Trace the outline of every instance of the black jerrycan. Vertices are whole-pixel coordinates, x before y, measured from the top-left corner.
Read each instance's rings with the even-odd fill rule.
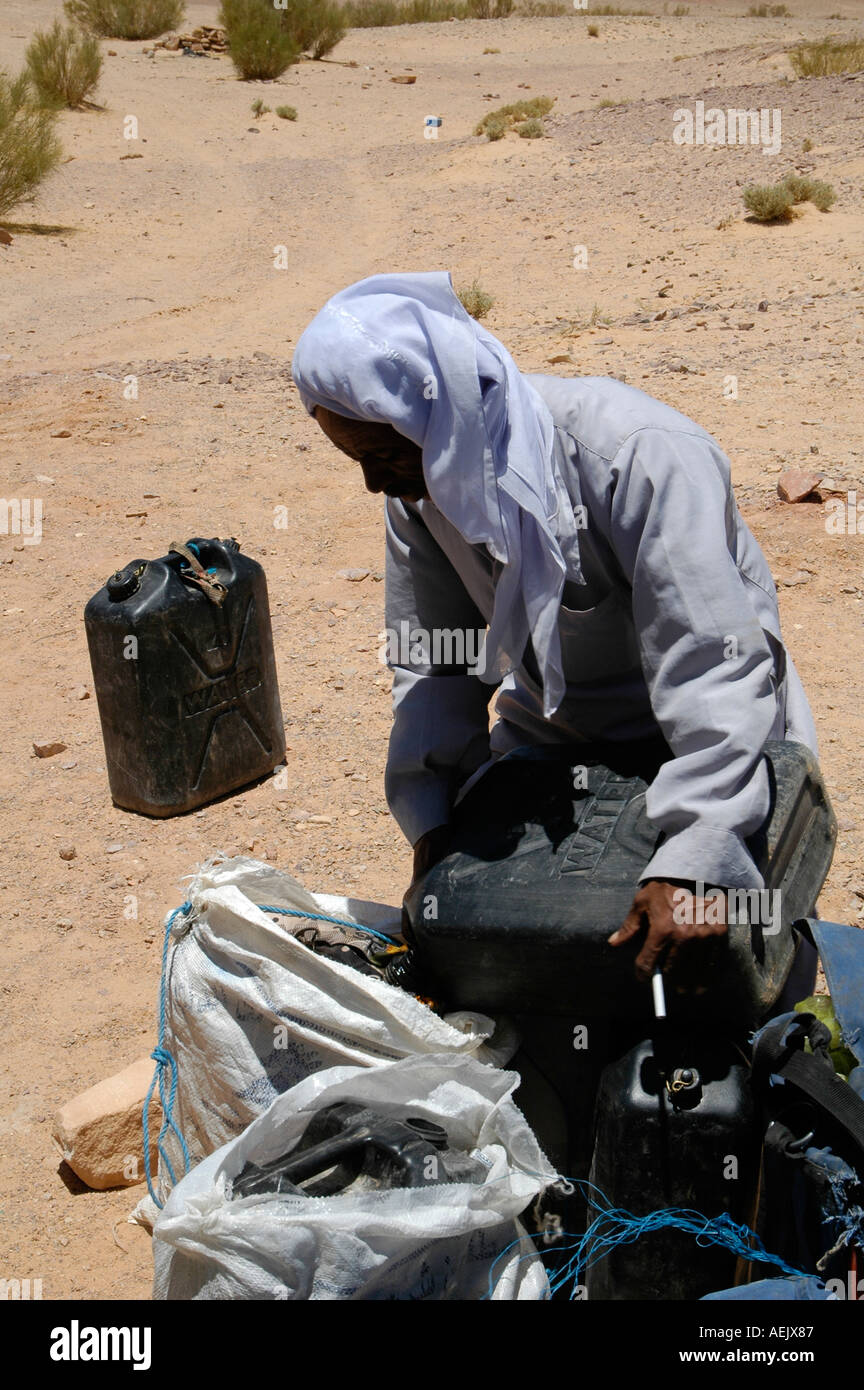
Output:
[[[595,1143],[590,1179],[614,1207],[641,1216],[671,1207],[687,1209],[705,1218],[729,1217],[737,1224],[753,1221],[757,1198],[761,1135],[746,1062],[737,1048],[723,1037],[670,1029],[659,1023],[652,1038],[645,1039],[603,1070],[595,1110]],[[698,1241],[697,1235],[665,1227],[643,1234],[638,1240],[618,1246],[587,1270],[587,1297],[593,1300],[692,1300],[735,1283],[737,1257],[727,1249]]]
[[[172,543],[168,554],[156,560],[136,560],[116,571],[86,605],[85,622],[112,799],[121,807],[161,818],[187,811],[270,772],[284,757],[285,745],[264,571],[257,562],[241,554],[237,540],[192,538],[186,544]]]

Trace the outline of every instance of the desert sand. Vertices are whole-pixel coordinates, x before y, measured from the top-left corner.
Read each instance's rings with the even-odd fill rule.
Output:
[[[313,888],[396,902],[406,886],[411,856],[383,800],[383,770],[389,724],[389,678],[377,655],[384,608],[382,507],[304,413],[290,379],[292,345],[328,295],[360,277],[387,270],[450,270],[458,288],[477,278],[496,300],[485,322],[526,371],[621,377],[706,425],[730,455],[740,507],[772,563],[786,638],[812,702],[840,837],[820,910],[833,921],[861,923],[864,910],[864,531],[829,535],[823,503],[781,503],[776,480],[784,468],[811,469],[864,499],[861,368],[864,351],[864,76],[793,80],[786,50],[797,38],[860,32],[862,0],[791,0],[791,19],[744,19],[744,0],[692,0],[686,17],[603,18],[591,39],[584,14],[350,31],[326,61],[302,61],[273,84],[239,82],[228,57],[185,58],[138,43],[108,40],[97,110],[64,111],[59,126],[68,161],[9,220],[14,242],[0,248],[2,293],[0,493],[43,501],[42,542],[0,533],[0,630],[3,656],[0,785],[2,988],[0,1276],[42,1278],[45,1299],[147,1298],[152,1274],[148,1234],[124,1221],[144,1187],[90,1193],[59,1162],[49,1134],[56,1106],[153,1047],[163,915],[183,899],[183,876],[215,849],[269,858]],[[112,807],[82,619],[84,604],[117,566],[195,535],[234,536],[267,570],[287,738],[288,790],[267,781],[194,814],[161,823]],[[708,106],[781,110],[782,150],[673,143],[673,111],[700,100]],[[747,221],[740,190],[796,169],[834,185],[835,207],[773,227]],[[525,95],[555,97],[544,139],[486,141],[471,132],[486,110]],[[4,0],[0,15],[2,65],[17,71],[29,36],[62,11],[56,0]],[[250,114],[256,97],[297,107],[297,122]],[[217,3],[189,4],[186,28],[216,21]],[[65,752],[39,759],[32,743],[46,737],[66,744]],[[427,114],[443,119],[437,141],[423,138]]]

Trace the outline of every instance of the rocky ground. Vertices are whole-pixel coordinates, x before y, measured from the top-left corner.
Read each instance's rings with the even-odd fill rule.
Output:
[[[389,679],[377,656],[383,613],[381,508],[305,414],[290,383],[291,348],[308,320],[334,290],[378,270],[449,268],[460,287],[477,277],[496,299],[486,322],[526,371],[620,376],[704,423],[731,456],[739,501],[777,576],[785,636],[811,698],[841,835],[821,910],[836,921],[861,922],[864,896],[864,719],[861,700],[864,530],[830,535],[823,503],[782,504],[775,485],[784,468],[809,468],[864,500],[861,416],[864,77],[792,80],[786,49],[800,36],[856,32],[862,4],[797,3],[789,20],[742,19],[743,4],[704,2],[681,18],[598,18],[599,38],[588,39],[584,15],[352,31],[326,62],[300,64],[273,85],[238,83],[228,59],[107,41],[99,110],[63,113],[60,127],[69,158],[37,198],[14,211],[13,244],[0,247],[4,308],[0,383],[3,497],[43,500],[43,539],[0,533],[0,618],[5,716],[0,734],[0,926],[3,1006],[0,1275],[42,1278],[45,1298],[146,1297],[152,1267],[147,1234],[122,1222],[143,1189],[90,1193],[59,1163],[50,1139],[51,1116],[61,1101],[146,1052],[153,1046],[162,917],[183,898],[182,877],[215,849],[270,858],[312,887],[395,901],[405,886],[410,857],[384,802],[382,776],[389,722]],[[268,781],[184,818],[153,821],[111,806],[82,620],[84,603],[116,566],[192,535],[234,535],[267,570],[289,754],[287,791]],[[673,111],[695,103],[782,111],[782,151],[673,144]],[[838,193],[834,209],[768,228],[745,220],[740,189],[796,169],[830,181]],[[488,108],[538,93],[557,98],[543,139],[487,142],[470,133]],[[61,9],[51,0],[7,0],[0,18],[3,61],[15,68],[31,33]],[[297,123],[250,115],[253,97],[297,106]],[[187,27],[215,22],[216,4],[190,4]],[[423,140],[423,118],[442,116],[439,140]],[[36,757],[33,741],[65,745],[52,756]],[[127,116],[138,117],[138,140],[123,138]],[[391,84],[390,76],[414,72],[416,84]]]

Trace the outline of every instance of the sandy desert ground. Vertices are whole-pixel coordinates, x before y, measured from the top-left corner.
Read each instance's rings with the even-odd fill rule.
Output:
[[[122,1222],[144,1189],[91,1193],[59,1165],[49,1132],[57,1105],[152,1048],[163,914],[182,900],[182,877],[212,851],[253,852],[295,873],[308,887],[396,901],[406,885],[410,854],[383,801],[383,767],[389,723],[389,676],[376,657],[383,612],[381,505],[307,417],[290,382],[291,349],[309,319],[336,289],[376,271],[450,269],[458,287],[478,278],[496,300],[486,322],[526,371],[622,377],[704,423],[731,456],[740,505],[778,580],[785,635],[812,701],[840,834],[821,912],[836,921],[861,923],[864,910],[864,532],[830,535],[821,503],[782,504],[775,487],[781,469],[813,468],[864,499],[861,374],[864,351],[864,76],[793,80],[786,50],[799,38],[864,28],[862,0],[790,0],[791,19],[745,19],[743,0],[693,0],[685,17],[606,18],[589,39],[584,14],[351,31],[326,62],[301,62],[274,84],[238,82],[229,59],[146,53],[151,44],[108,41],[97,110],[64,112],[59,123],[68,161],[9,220],[24,225],[0,251],[2,293],[0,493],[43,500],[42,543],[0,533],[0,605],[4,715],[0,732],[0,905],[2,1017],[0,1275],[43,1278],[44,1298],[147,1298],[152,1274],[148,1235]],[[267,569],[287,737],[290,791],[265,782],[193,815],[157,822],[112,807],[82,620],[84,603],[116,566],[192,535],[234,535]],[[699,100],[710,106],[782,110],[782,150],[673,144],[673,110]],[[745,220],[740,189],[797,169],[831,181],[838,194],[834,209],[768,228]],[[486,141],[471,134],[484,111],[527,94],[556,97],[545,139]],[[2,0],[0,62],[17,71],[29,36],[62,10],[56,0]],[[296,105],[297,122],[250,115],[253,97]],[[215,21],[218,4],[194,3],[186,27]],[[40,736],[63,741],[65,752],[37,759],[32,744]],[[423,118],[434,112],[444,121],[437,141],[423,139]],[[138,920],[123,916],[127,894],[138,897]],[[124,139],[126,116],[137,117],[139,139]],[[727,377],[738,377],[738,399],[723,397]],[[274,266],[275,247],[288,247],[287,269]],[[574,267],[574,246],[587,248],[587,267]],[[129,376],[138,378],[137,400],[123,395]]]

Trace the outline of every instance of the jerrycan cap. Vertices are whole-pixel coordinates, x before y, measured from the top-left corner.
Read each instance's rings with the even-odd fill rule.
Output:
[[[109,598],[114,601],[121,601],[133,595],[140,587],[141,578],[147,566],[147,562],[137,560],[114,572],[106,582],[106,586]]]

